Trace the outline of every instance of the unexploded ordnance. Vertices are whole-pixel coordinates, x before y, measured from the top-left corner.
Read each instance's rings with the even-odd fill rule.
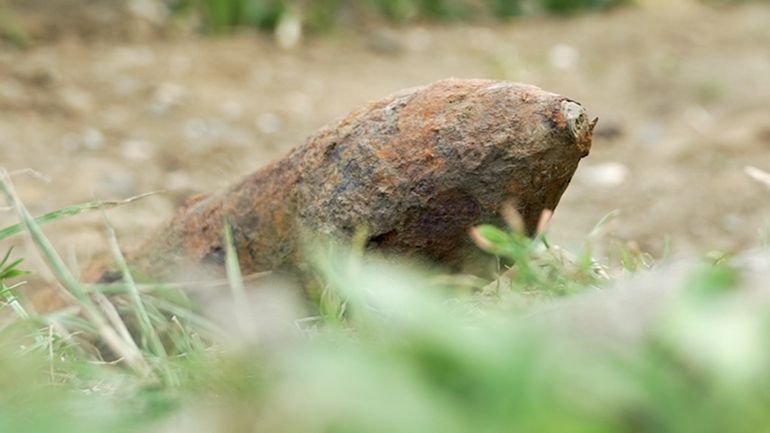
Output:
[[[181,264],[222,264],[224,256],[223,231],[225,218],[232,227],[236,249],[243,272],[294,268],[302,259],[301,232],[349,238],[359,227],[367,227],[370,246],[452,264],[460,262],[470,246],[468,229],[477,224],[498,221],[498,211],[505,202],[515,202],[528,232],[533,232],[543,209],[554,209],[580,161],[590,150],[594,124],[578,103],[530,85],[498,81],[449,79],[401,92],[369,104],[316,133],[282,159],[259,170],[238,183],[214,194],[191,202],[129,259],[139,273],[152,277],[170,276]]]

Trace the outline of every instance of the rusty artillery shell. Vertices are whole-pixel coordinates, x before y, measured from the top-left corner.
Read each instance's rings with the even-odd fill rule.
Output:
[[[233,229],[234,241],[244,273],[295,267],[301,259],[301,232],[349,238],[362,225],[368,228],[369,245],[451,264],[461,261],[470,244],[467,230],[477,224],[498,221],[498,211],[505,202],[515,202],[528,232],[533,232],[543,209],[554,209],[577,167],[579,160],[590,152],[593,126],[579,103],[529,85],[498,81],[449,79],[402,92],[371,103],[330,126],[323,128],[286,156],[225,190],[189,203],[170,222],[131,257],[132,266],[145,276],[166,277],[182,264],[222,264],[224,256],[223,231],[225,217]]]

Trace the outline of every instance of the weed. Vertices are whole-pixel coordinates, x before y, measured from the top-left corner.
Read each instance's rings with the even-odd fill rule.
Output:
[[[486,287],[498,290],[501,286],[523,293],[532,293],[540,295],[564,295],[573,294],[594,286],[606,277],[606,272],[591,256],[590,248],[586,248],[580,255],[576,256],[557,246],[551,246],[544,229],[551,214],[544,211],[536,236],[530,239],[524,232],[521,218],[511,205],[502,212],[508,224],[508,229],[502,229],[487,224],[474,228],[471,233],[472,238],[481,249],[503,258],[508,265],[507,270],[501,274],[497,281]],[[607,221],[602,220],[593,231],[598,232]]]
[[[9,263],[8,261],[14,248],[10,248],[0,262],[0,295],[6,304],[10,306],[21,319],[27,320],[31,317],[24,307],[20,303],[15,293],[16,289],[22,286],[25,282],[19,282],[8,286],[5,281],[29,274],[29,272],[21,269],[19,267],[23,260],[21,258]]]

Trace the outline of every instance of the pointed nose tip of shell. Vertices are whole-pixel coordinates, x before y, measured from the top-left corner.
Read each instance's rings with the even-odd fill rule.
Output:
[[[592,133],[595,125],[598,119],[590,122],[584,108],[579,104],[575,102],[566,100],[561,103],[561,111],[568,126],[575,139],[577,147],[582,156],[587,156],[591,148],[592,138]]]

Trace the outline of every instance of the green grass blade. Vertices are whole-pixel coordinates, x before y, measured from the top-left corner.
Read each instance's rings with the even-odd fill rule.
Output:
[[[88,295],[82,285],[67,267],[39,226],[15,193],[10,178],[5,170],[0,167],[0,189],[5,196],[7,201],[16,211],[24,227],[28,232],[33,242],[60,283],[75,297],[87,318],[92,322],[107,345],[124,359],[127,365],[143,377],[151,374],[151,369],[133,341],[126,341],[109,325],[107,320]]]
[[[13,250],[13,247],[9,248],[9,249],[4,257],[0,263],[0,269],[4,269],[5,268],[5,264],[8,260]]]
[[[595,225],[589,233],[588,238],[591,239],[596,239],[600,237],[604,232],[607,226],[613,221],[617,219],[620,214],[620,211],[616,209],[611,211],[602,217],[599,222]]]
[[[109,223],[105,215],[104,219],[108,234],[108,239],[110,248],[119,270],[127,287],[129,296],[134,305],[135,314],[142,333],[148,340],[150,348],[153,354],[161,358],[165,359],[167,355],[159,336],[152,323],[146,309],[138,288],[126,262],[125,258],[120,249],[114,228]]]
[[[161,193],[163,191],[154,191],[120,200],[94,201],[65,207],[55,211],[49,212],[35,218],[34,221],[39,225],[46,224],[66,217],[73,216],[89,211],[106,209],[128,204],[147,197]],[[24,232],[25,228],[23,224],[19,223],[0,229],[0,241]]]
[[[232,228],[226,220],[225,223],[226,265],[226,271],[235,305],[235,313],[237,322],[239,327],[242,332],[248,328],[249,319],[248,302],[246,296],[244,284],[236,250],[233,241]]]

